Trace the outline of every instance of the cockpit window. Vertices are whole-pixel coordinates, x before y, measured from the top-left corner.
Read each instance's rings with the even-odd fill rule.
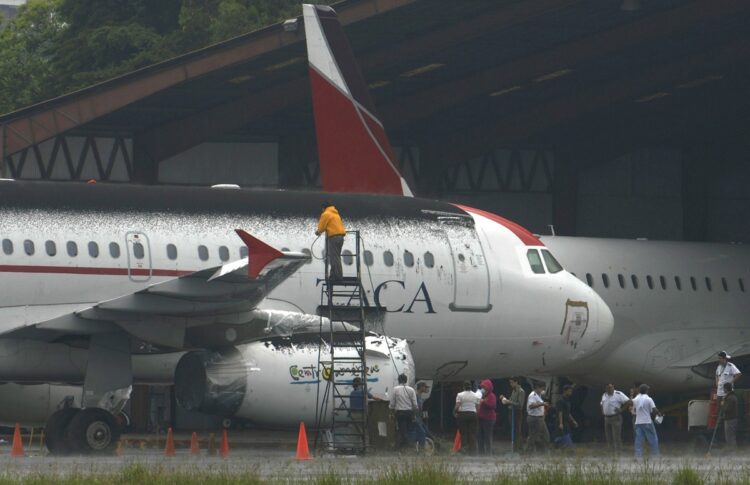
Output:
[[[545,271],[541,259],[537,250],[535,249],[529,249],[527,252],[527,258],[531,267],[532,271],[537,274],[541,274],[545,273]]]
[[[541,250],[547,269],[548,273],[556,273],[562,271],[563,269],[559,262],[555,258],[547,249]]]

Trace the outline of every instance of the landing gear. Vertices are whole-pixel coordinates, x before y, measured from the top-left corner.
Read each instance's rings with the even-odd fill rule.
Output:
[[[51,454],[65,454],[71,452],[66,433],[67,428],[72,419],[81,410],[77,408],[67,408],[54,412],[48,419],[45,427],[46,445]]]
[[[120,437],[121,429],[113,415],[108,411],[97,408],[78,409],[74,408],[68,408],[56,412],[49,418],[45,429],[47,437],[47,448],[53,454],[68,454],[72,453],[91,454],[106,454],[114,451]]]

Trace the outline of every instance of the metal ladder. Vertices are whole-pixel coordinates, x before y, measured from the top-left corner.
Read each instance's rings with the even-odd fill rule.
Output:
[[[326,390],[320,406],[319,414],[321,421],[326,413],[327,409],[331,409],[330,431],[326,433],[329,450],[338,453],[364,454],[367,447],[367,401],[368,391],[366,367],[365,315],[364,308],[366,304],[364,292],[361,281],[361,241],[359,231],[347,231],[347,237],[355,238],[354,253],[342,255],[342,259],[352,261],[356,272],[354,276],[345,276],[339,280],[330,280],[328,258],[325,259],[325,280],[321,288],[321,298],[320,315],[328,317],[330,323],[326,326],[321,318],[320,339],[329,343],[330,349],[330,362],[319,362],[319,367],[323,367],[323,377],[326,381]],[[361,382],[361,409],[352,409],[350,391],[353,381],[357,376]],[[348,324],[347,331],[334,331],[343,323]],[[352,265],[350,263],[341,267],[345,268]]]

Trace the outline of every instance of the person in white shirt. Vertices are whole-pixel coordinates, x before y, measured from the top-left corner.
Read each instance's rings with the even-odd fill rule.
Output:
[[[602,413],[604,417],[605,436],[609,450],[619,454],[622,446],[621,438],[622,422],[622,408],[632,403],[631,400],[623,393],[615,389],[614,385],[610,383],[606,386],[606,390],[602,396],[600,404]]]
[[[652,398],[648,396],[649,386],[643,383],[639,389],[639,394],[632,399],[633,407],[632,411],[635,415],[635,430],[634,449],[636,458],[641,458],[643,455],[643,444],[644,440],[648,443],[650,450],[652,456],[659,456],[659,451],[658,438],[652,416],[660,414]]]
[[[409,439],[408,432],[414,418],[415,412],[419,409],[415,390],[406,384],[408,380],[406,374],[400,374],[398,378],[399,385],[393,388],[393,395],[388,406],[395,414],[398,431],[397,449],[408,446]]]
[[[725,383],[731,383],[733,387],[737,380],[739,380],[742,374],[734,364],[730,362],[731,356],[724,351],[718,352],[719,363],[715,372],[716,377],[715,382],[716,386],[717,400],[718,405],[721,406],[722,401],[726,393],[724,386]]]
[[[472,387],[471,382],[465,381],[463,385],[463,392],[457,394],[454,412],[461,438],[462,450],[467,449],[469,454],[475,455],[477,451],[478,418],[476,413],[482,397],[481,393],[472,391]]]
[[[550,436],[545,421],[545,409],[549,407],[549,403],[543,401],[542,397],[545,386],[543,382],[536,382],[533,390],[529,395],[527,402],[527,422],[528,428],[527,451],[534,451],[538,444],[542,451],[549,451]]]

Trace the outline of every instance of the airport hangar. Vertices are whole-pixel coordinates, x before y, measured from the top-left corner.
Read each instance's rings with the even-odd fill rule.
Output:
[[[400,168],[416,195],[460,202],[509,217],[537,233],[586,236],[732,242],[750,242],[750,82],[750,3],[736,0],[470,0],[346,0],[334,5],[372,92],[376,106],[397,152]],[[271,26],[0,117],[0,173],[7,178],[121,183],[206,185],[232,182],[241,186],[315,190],[320,187],[302,21],[301,17]],[[148,410],[148,389],[135,390],[131,404],[137,426],[144,426]],[[196,416],[183,418],[195,427]]]

